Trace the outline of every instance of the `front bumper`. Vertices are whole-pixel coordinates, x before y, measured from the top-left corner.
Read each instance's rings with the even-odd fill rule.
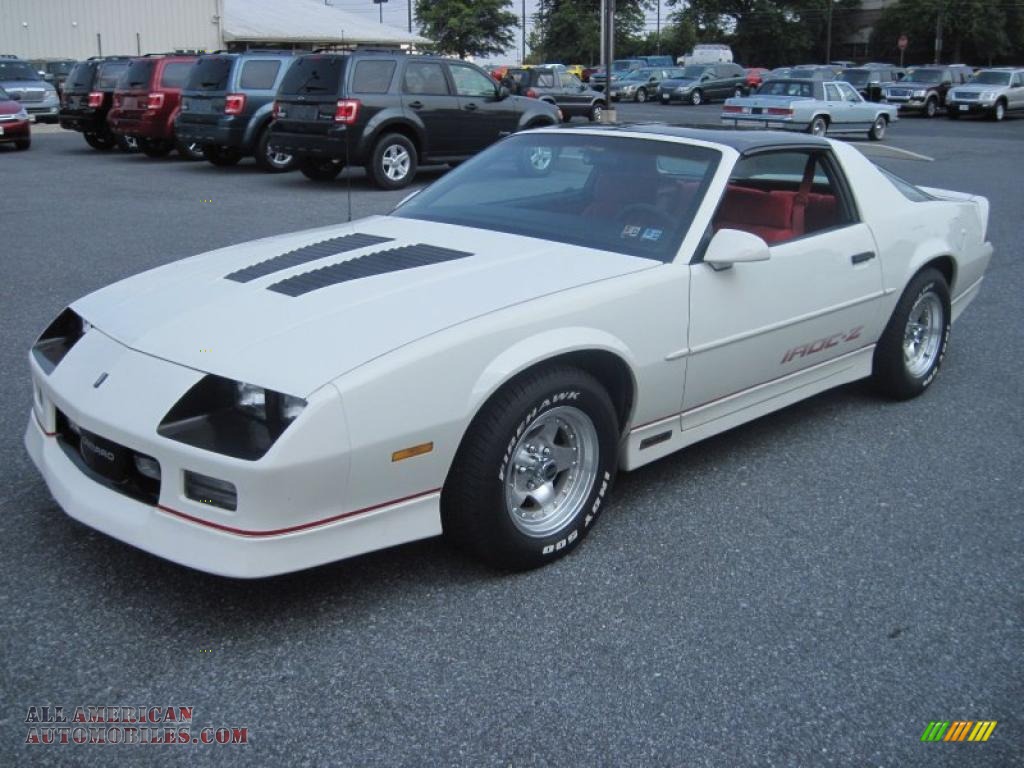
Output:
[[[16,121],[0,121],[0,143],[19,141],[30,137],[30,123],[26,120],[18,120]]]
[[[947,101],[947,113],[968,114],[989,114],[995,111],[995,100],[987,102],[977,101]]]
[[[311,394],[304,414],[259,461],[246,461],[223,456],[159,436],[155,431],[161,412],[204,374],[129,349],[92,328],[48,376],[30,356],[34,402],[23,442],[57,503],[74,519],[124,542],[181,565],[224,576],[254,579],[294,571],[441,533],[438,489],[390,500],[387,488],[380,488],[381,502],[359,508],[347,507],[344,499],[367,495],[348,491],[350,454],[340,396],[331,386]],[[156,504],[133,498],[83,470],[58,433],[58,410],[90,433],[158,460],[161,478]],[[183,473],[187,470],[234,483],[239,498],[236,512],[191,499],[185,493]],[[99,371],[109,375],[100,388],[94,385]]]
[[[927,97],[922,97],[898,98],[889,97],[882,100],[885,103],[896,106],[899,112],[922,112],[926,110]]]
[[[658,100],[662,103],[667,104],[676,101],[683,102],[690,98],[690,91],[686,91],[681,93],[674,90],[668,91],[658,90]]]

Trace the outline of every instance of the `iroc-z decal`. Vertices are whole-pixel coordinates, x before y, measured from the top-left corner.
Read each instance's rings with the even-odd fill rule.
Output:
[[[864,326],[858,326],[850,330],[833,334],[808,343],[802,344],[787,351],[779,364],[785,364],[793,360],[815,354],[838,345],[850,342],[860,338]]]

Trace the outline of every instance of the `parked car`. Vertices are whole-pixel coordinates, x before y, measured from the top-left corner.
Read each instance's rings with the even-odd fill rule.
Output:
[[[20,101],[32,120],[48,123],[56,123],[58,119],[60,103],[55,87],[44,80],[29,62],[12,57],[0,57],[0,85],[14,101]]]
[[[613,81],[609,94],[611,100],[628,100],[642,103],[656,96],[660,85],[663,81],[683,76],[683,68],[672,67],[645,67],[631,71],[623,77]]]
[[[28,150],[31,145],[31,136],[30,117],[22,103],[11,98],[4,89],[0,87],[0,144],[7,143],[13,143],[18,150]]]
[[[772,79],[809,79],[832,80],[836,79],[838,73],[835,67],[830,66],[808,65],[800,65],[791,67],[782,67],[774,69],[762,77],[763,82]]]
[[[966,114],[984,114],[997,121],[1001,121],[1009,112],[1024,111],[1024,68],[995,68],[979,71],[967,84],[954,87],[947,95],[947,115],[954,119]]]
[[[985,197],[912,185],[877,167],[852,145],[821,138],[759,131],[691,130],[667,126],[633,126],[628,133],[589,128],[527,131],[500,142],[382,216],[239,244],[130,277],[71,303],[41,334],[28,355],[32,392],[23,444],[58,505],[79,522],[164,559],[224,576],[255,578],[290,572],[443,533],[483,561],[506,570],[543,566],[573,551],[606,510],[617,471],[629,471],[808,397],[863,378],[893,401],[925,396],[947,362],[951,326],[979,294],[994,249],[987,238],[990,206]],[[551,160],[544,174],[523,159],[542,155]],[[918,418],[937,418],[924,406]]]
[[[563,121],[568,122],[573,116],[585,117],[593,121],[600,120],[604,102],[604,96],[584,84],[567,70],[559,70],[544,68],[538,66],[528,69],[510,68],[507,74],[507,78],[504,82],[513,94],[541,100],[557,106],[561,111]]]
[[[727,100],[721,115],[722,120],[736,124],[753,124],[779,129],[805,131],[814,135],[861,133],[874,140],[882,140],[890,123],[898,120],[896,108],[891,105],[868,102],[847,82],[810,79],[788,80],[770,80],[764,83],[755,95]]]
[[[472,63],[444,58],[382,51],[351,52],[300,56],[285,77],[278,92],[270,142],[271,149],[300,157],[300,169],[310,180],[333,180],[345,165],[364,166],[371,181],[381,188],[398,189],[410,183],[423,162],[460,162],[515,131],[559,122],[562,117],[557,107],[539,100],[512,95]]]
[[[693,50],[677,59],[677,64],[685,66],[707,64],[730,63],[734,61],[731,47],[725,44],[712,43],[708,44],[699,44],[694,46]]]
[[[657,92],[660,104],[668,104],[678,101],[696,106],[706,102],[725,99],[738,94],[742,94],[745,86],[745,74],[743,68],[733,63],[705,65],[688,65],[681,70],[680,76],[664,80],[660,85]]]
[[[147,56],[133,59],[119,80],[114,96],[113,106],[108,117],[108,123],[115,134],[136,139],[143,154],[155,158],[165,157],[176,149],[186,159],[197,160],[203,157],[201,144],[179,142],[175,132],[175,120],[180,109],[181,93],[197,56],[168,54]]]
[[[292,51],[259,50],[240,53],[221,53],[201,56],[192,67],[181,95],[181,107],[175,123],[175,131],[179,142],[201,146],[205,158],[214,165],[227,166],[237,164],[242,157],[252,155],[263,170],[270,172],[287,172],[297,167],[297,160],[291,155],[270,149],[270,135],[275,95],[295,57]]]
[[[612,62],[612,80],[622,77],[634,70],[645,66],[644,60],[635,59],[617,59]],[[591,73],[589,81],[592,88],[603,93],[607,79],[603,67],[596,71]]]
[[[73,59],[44,59],[40,60],[32,60],[31,63],[43,79],[47,82],[53,84],[59,95],[63,92],[64,84],[71,70],[78,62]]]
[[[884,97],[884,87],[897,81],[897,68],[883,65],[866,65],[862,67],[844,69],[840,74],[838,79],[849,83],[860,92],[866,100],[874,102],[881,101]]]
[[[744,70],[744,75],[743,96],[757,90],[762,83],[765,76],[770,72],[767,68],[748,68]]]
[[[901,112],[919,112],[928,117],[934,117],[946,104],[947,95],[950,89],[967,83],[973,75],[972,69],[964,65],[951,65],[945,66],[936,65],[907,68],[903,79],[897,83],[888,85],[883,88],[885,101],[897,105]]]
[[[581,76],[581,80],[585,83],[589,83],[591,76],[595,73],[603,71],[601,66],[590,66],[583,68]]]
[[[69,73],[61,98],[59,121],[62,128],[81,132],[86,142],[95,149],[106,151],[118,146],[118,137],[111,129],[107,121],[108,115],[112,107],[114,92],[119,78],[127,69],[131,61],[129,57],[95,57],[78,63]]]

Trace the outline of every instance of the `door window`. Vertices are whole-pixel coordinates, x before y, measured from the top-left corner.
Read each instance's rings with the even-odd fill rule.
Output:
[[[837,87],[833,84],[825,84],[824,87],[826,101],[841,101],[842,98]]]
[[[553,72],[546,71],[538,73],[536,85],[543,88],[551,88],[555,87],[555,77]],[[453,73],[456,77],[456,84],[459,95],[480,95],[473,93],[463,93],[463,88],[458,79],[458,75],[453,66]],[[466,70],[461,67],[457,69]]]
[[[403,78],[403,89],[405,93],[416,95],[450,95],[450,90],[441,64],[434,62],[408,62]]]
[[[280,70],[281,62],[273,60],[249,60],[243,66],[240,78],[239,87],[244,90],[269,90],[273,88]]]
[[[570,90],[580,90],[581,82],[573,75],[564,73],[560,76],[562,88]]]
[[[862,101],[860,94],[850,85],[844,82],[839,82],[834,85],[840,90],[841,97],[846,101],[853,103],[858,103]]]
[[[818,232],[854,223],[853,209],[844,196],[844,186],[837,181],[838,175],[826,153],[818,152],[793,151],[761,154],[742,159],[737,162],[715,216],[713,224],[715,230],[725,228],[741,230],[761,237],[771,246]]]
[[[477,97],[492,97],[496,94],[493,80],[482,73],[470,67],[458,64],[451,64],[450,68],[456,87],[458,96]]]

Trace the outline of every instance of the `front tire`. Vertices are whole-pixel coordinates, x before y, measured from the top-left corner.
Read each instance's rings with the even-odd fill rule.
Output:
[[[1006,104],[1002,101],[997,101],[997,102],[991,115],[993,120],[999,122],[1005,118],[1006,112]]]
[[[638,103],[645,103],[647,100],[647,92],[643,87],[637,90],[635,97],[635,101]]]
[[[460,446],[442,492],[442,519],[445,535],[492,566],[519,570],[537,567],[569,553],[594,525],[615,475],[619,426],[612,402],[601,384],[586,372],[566,365],[526,372],[496,393],[474,418]]]
[[[883,139],[887,128],[887,119],[881,115],[877,117],[868,133],[869,140],[879,141]]]
[[[874,353],[872,383],[879,392],[894,399],[902,400],[918,396],[930,385],[940,370],[950,333],[951,315],[949,288],[943,275],[937,270],[931,268],[921,271],[907,286],[880,338]]]
[[[925,107],[925,116],[929,118],[935,117],[938,111],[938,102],[936,98],[931,97],[926,100]]]
[[[374,184],[381,189],[394,190],[403,188],[411,182],[415,175],[418,163],[416,149],[410,140],[401,134],[393,133],[384,136],[376,143],[367,167],[367,172]]]
[[[703,95],[701,89],[695,89],[690,96],[690,101],[691,105],[696,106],[700,106],[703,102]]]
[[[31,145],[31,138],[14,141],[16,151],[26,151],[30,149]]]

